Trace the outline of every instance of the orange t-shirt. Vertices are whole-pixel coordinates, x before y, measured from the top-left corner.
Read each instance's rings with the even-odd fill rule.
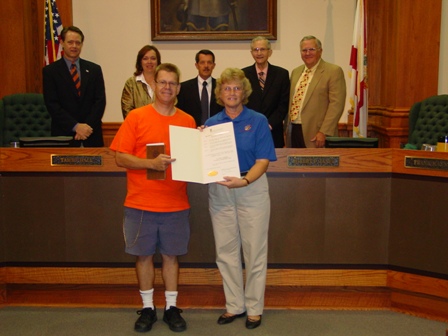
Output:
[[[136,156],[140,158],[146,158],[146,145],[149,143],[159,143],[161,142],[165,144],[165,154],[170,155],[169,125],[196,128],[194,118],[181,110],[177,109],[175,114],[171,116],[164,116],[160,114],[150,105],[133,110],[126,118],[117,133],[110,147],[111,150]],[[171,166],[167,167],[165,180],[147,180],[147,170],[127,169],[127,194],[124,205],[128,207],[149,211],[158,212],[171,212],[185,210],[190,207],[188,200],[186,188],[187,186],[186,182],[176,181],[172,181]]]

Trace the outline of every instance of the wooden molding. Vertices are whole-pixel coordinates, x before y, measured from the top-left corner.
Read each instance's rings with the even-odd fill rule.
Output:
[[[267,278],[267,286],[296,286],[341,287],[345,286],[352,287],[380,287],[433,296],[448,300],[448,280],[438,279],[430,277],[395,271],[379,270],[333,270],[329,269],[319,270],[273,269],[268,269]],[[5,267],[0,269],[6,284],[48,284],[95,285],[137,285],[134,268],[107,268],[85,267]],[[222,285],[221,277],[217,268],[180,268],[179,285]],[[156,269],[156,284],[163,284],[160,269]]]
[[[5,267],[6,276],[6,283],[23,284],[70,284],[77,285],[81,284],[98,285],[136,285],[135,268],[110,268],[78,267],[74,268],[66,267]],[[320,286],[387,287],[387,272],[382,270],[312,270],[268,269],[267,282],[270,286]],[[180,268],[179,284],[186,285],[222,285],[221,277],[217,268]],[[156,284],[163,284],[160,269],[156,269]]]
[[[88,148],[83,149],[77,148],[64,148],[61,152],[61,148],[20,148],[14,151],[9,148],[2,150],[0,154],[0,168],[2,172],[9,171],[30,171],[69,172],[125,172],[125,168],[120,168],[116,166],[114,152],[104,147],[98,148]],[[98,166],[78,166],[74,165],[60,166],[51,166],[51,159],[52,155],[96,156],[101,157],[102,165]]]
[[[421,158],[433,158],[448,160],[448,153],[442,152],[417,151],[387,148],[357,149],[344,148],[338,149],[304,149],[276,148],[277,160],[269,165],[268,173],[303,173],[307,172],[316,173],[396,173],[412,175],[447,177],[446,171],[434,169],[408,168],[404,165],[405,156],[417,156]],[[116,165],[114,152],[107,148],[4,148],[0,153],[0,172],[90,172],[97,173],[110,172],[123,173],[127,170]],[[338,156],[339,162],[339,167],[307,167],[303,166],[289,167],[287,162],[290,155],[303,156]],[[101,156],[102,166],[80,166],[76,165],[62,166],[51,166],[51,155],[62,155]]]
[[[265,300],[267,308],[288,309],[389,309],[438,320],[448,321],[448,280],[439,279],[396,271],[380,270],[338,270],[268,269]],[[20,305],[130,307],[136,307],[141,303],[137,291],[135,268],[58,267],[2,267],[0,273],[5,280],[0,290],[0,305]],[[179,285],[183,294],[181,298],[183,307],[200,308],[222,307],[224,303],[221,278],[218,270],[214,268],[180,268]],[[163,293],[163,282],[160,269],[156,269],[156,285],[158,294]],[[163,304],[163,297],[159,295],[155,299],[156,303]]]
[[[102,128],[103,132],[104,147],[109,147],[111,144],[116,134],[122,123],[123,122],[108,122],[103,124]]]

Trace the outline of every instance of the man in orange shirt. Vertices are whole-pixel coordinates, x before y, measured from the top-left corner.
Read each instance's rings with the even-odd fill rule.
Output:
[[[185,331],[186,323],[180,314],[182,310],[176,307],[179,268],[177,256],[186,254],[190,235],[189,220],[189,204],[186,188],[186,182],[172,181],[171,164],[175,159],[170,157],[169,125],[195,128],[196,124],[192,117],[174,106],[180,87],[180,72],[174,64],[165,63],[158,66],[155,73],[156,90],[154,103],[131,111],[127,116],[115,137],[110,148],[116,152],[116,164],[127,169],[127,195],[125,200],[124,233],[126,252],[137,257],[136,271],[144,309],[137,312],[140,316],[135,323],[134,330],[141,332],[149,331],[157,320],[156,309],[153,302],[155,272],[153,258],[157,248],[162,256],[162,275],[165,286],[166,305],[163,319],[173,331]],[[164,143],[166,152],[153,159],[146,159],[146,148],[148,143]],[[162,180],[147,180],[147,169],[166,171],[166,178]]]

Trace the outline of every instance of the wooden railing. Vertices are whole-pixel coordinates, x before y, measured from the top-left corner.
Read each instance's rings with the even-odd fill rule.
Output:
[[[348,173],[352,172],[367,173],[381,172],[386,173],[395,173],[411,175],[428,176],[448,177],[448,171],[437,169],[407,168],[404,163],[407,156],[424,158],[448,160],[448,152],[435,152],[386,148],[368,149],[301,149],[284,148],[276,149],[277,161],[270,163],[268,173],[298,173],[302,172],[311,173]],[[125,172],[125,169],[117,167],[115,161],[115,155],[113,151],[106,148],[1,148],[0,153],[0,172]],[[339,167],[311,167],[303,166],[289,167],[286,159],[290,156],[339,156]],[[97,166],[79,165],[51,166],[51,155],[86,155],[101,156],[103,165]]]

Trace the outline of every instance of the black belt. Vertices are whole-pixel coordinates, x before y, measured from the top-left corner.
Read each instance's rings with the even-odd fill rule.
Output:
[[[245,177],[246,176],[248,172],[247,171],[245,172],[241,172],[240,175],[241,177]]]

